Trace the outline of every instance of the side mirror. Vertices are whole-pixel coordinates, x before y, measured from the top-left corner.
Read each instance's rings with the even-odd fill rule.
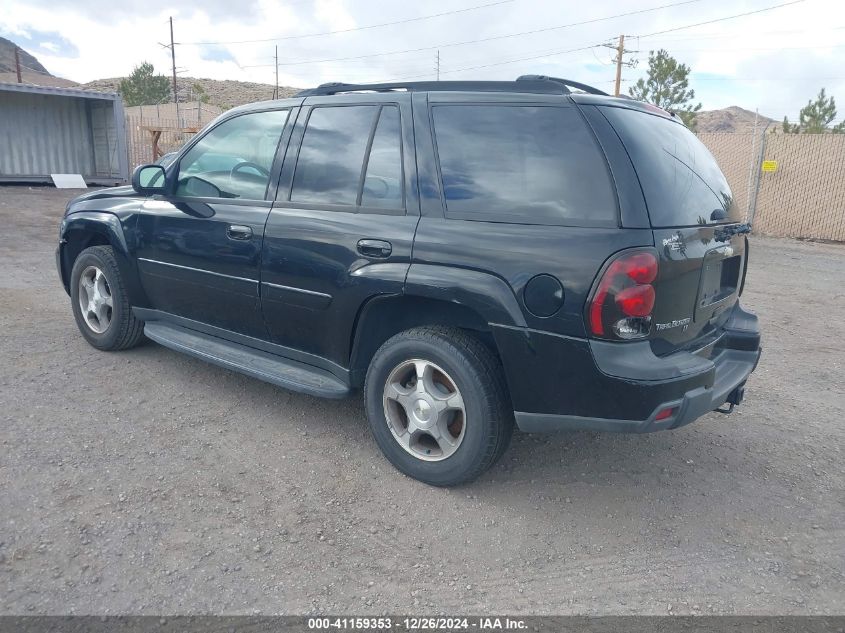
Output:
[[[134,190],[140,194],[149,195],[164,192],[166,183],[165,176],[165,169],[160,165],[152,164],[150,165],[142,165],[136,168],[132,175],[131,183]]]

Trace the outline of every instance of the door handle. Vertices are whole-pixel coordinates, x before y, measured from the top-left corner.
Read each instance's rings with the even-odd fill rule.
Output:
[[[251,239],[253,234],[252,230],[249,226],[237,225],[229,225],[226,230],[226,234],[229,239],[243,241]]]
[[[360,254],[367,257],[382,258],[388,257],[392,252],[392,245],[388,242],[383,240],[367,239],[360,239],[357,244],[357,249]]]

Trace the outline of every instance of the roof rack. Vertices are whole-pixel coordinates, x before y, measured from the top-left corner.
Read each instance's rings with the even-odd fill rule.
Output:
[[[598,95],[606,95],[606,93],[588,85],[573,81],[540,75],[523,75],[512,81],[434,81],[363,84],[352,84],[336,82],[322,84],[315,88],[303,90],[297,93],[298,97],[331,95],[354,92],[383,92],[404,91],[408,92],[445,91],[517,92],[549,94],[569,94],[571,88]]]
[[[594,87],[583,83],[571,80],[543,75],[521,75],[516,80],[517,82],[524,81],[544,81],[556,83],[562,85],[567,88],[574,88],[589,94],[605,96],[609,96],[609,94]]]

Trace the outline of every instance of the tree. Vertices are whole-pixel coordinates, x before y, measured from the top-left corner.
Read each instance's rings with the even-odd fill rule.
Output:
[[[210,102],[210,97],[206,92],[203,86],[199,82],[195,82],[192,87],[194,93],[199,101],[206,104]]]
[[[806,106],[799,112],[799,123],[791,125],[785,116],[782,128],[784,133],[796,133],[817,134],[826,132],[841,133],[845,132],[845,120],[837,125],[829,127],[837,115],[836,105],[833,96],[827,97],[825,87],[821,89],[815,101],[809,100]]]
[[[687,126],[694,129],[695,123],[695,113],[701,109],[701,103],[694,105],[695,91],[689,88],[689,75],[691,71],[688,65],[678,63],[665,49],[649,52],[649,66],[646,79],[641,78],[629,90],[629,94],[636,99],[650,103],[678,114]]]
[[[140,66],[135,67],[129,77],[122,80],[119,85],[119,90],[127,106],[148,105],[158,104],[166,100],[170,94],[170,87],[167,78],[162,75],[155,75],[153,65],[144,61]]]

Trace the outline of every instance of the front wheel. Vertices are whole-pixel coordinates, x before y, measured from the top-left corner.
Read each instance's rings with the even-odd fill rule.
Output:
[[[458,329],[439,327],[420,327],[403,332],[386,341],[376,353],[369,367],[364,388],[368,418],[375,440],[389,461],[402,472],[425,483],[438,486],[454,486],[471,481],[488,469],[505,450],[512,434],[513,419],[501,366],[494,354],[478,340]]]
[[[137,345],[143,337],[143,323],[132,314],[126,291],[112,248],[108,246],[95,246],[83,250],[74,263],[71,273],[70,284],[72,308],[79,330],[89,343],[97,349],[108,351],[127,349]]]

